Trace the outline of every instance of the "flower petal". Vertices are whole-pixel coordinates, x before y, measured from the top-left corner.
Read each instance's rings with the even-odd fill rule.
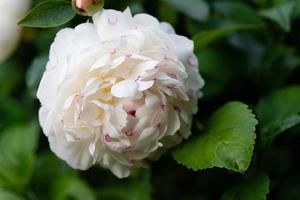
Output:
[[[138,91],[138,85],[135,81],[130,79],[126,79],[126,80],[121,81],[116,84],[112,86],[111,91],[112,95],[119,98],[124,98],[133,97],[137,95]]]

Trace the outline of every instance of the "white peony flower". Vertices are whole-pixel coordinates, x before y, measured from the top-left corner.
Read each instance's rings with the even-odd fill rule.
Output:
[[[17,25],[19,24],[18,23],[21,19],[26,13],[29,8],[30,2],[30,0],[0,0],[0,32],[1,30],[0,37],[0,63],[3,61],[12,53],[16,46],[18,42],[20,35],[21,31],[21,27]]]
[[[160,149],[168,148],[179,143],[190,135],[192,116],[197,110],[197,93],[203,85],[203,81],[198,72],[198,62],[193,52],[193,42],[185,37],[176,35],[172,27],[166,23],[161,23],[155,18],[146,14],[138,14],[133,17],[129,9],[122,13],[114,10],[104,10],[93,17],[93,23],[87,23],[81,24],[74,29],[68,28],[61,30],[57,35],[51,47],[49,61],[39,87],[37,95],[42,105],[39,112],[39,120],[44,132],[48,138],[52,151],[74,168],[85,170],[97,162],[109,169],[118,177],[124,177],[128,176],[132,168],[139,166],[152,153]]]

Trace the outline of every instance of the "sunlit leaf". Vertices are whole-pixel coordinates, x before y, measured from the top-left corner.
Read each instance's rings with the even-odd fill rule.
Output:
[[[195,138],[191,138],[188,142],[177,148],[173,154],[175,159],[178,163],[182,164],[189,168],[194,170],[205,169],[215,167],[224,168],[238,172],[244,172],[247,170],[250,163],[254,147],[255,139],[255,128],[257,121],[249,108],[245,104],[238,102],[231,102],[226,104],[215,112],[210,119],[205,132]]]

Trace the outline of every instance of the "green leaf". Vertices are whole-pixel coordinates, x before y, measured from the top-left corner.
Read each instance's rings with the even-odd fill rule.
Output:
[[[263,81],[261,84],[263,84],[265,88],[265,89],[270,88],[277,88],[281,86],[290,76],[296,68],[300,66],[300,58],[297,53],[296,49],[295,49],[291,47],[278,44],[274,44],[269,47],[264,55],[261,61],[259,68],[259,75]]]
[[[79,178],[75,176],[64,176],[57,180],[54,184],[51,191],[52,197],[51,199],[56,200],[64,200],[68,199],[81,200],[96,200],[95,194],[94,193],[88,185]]]
[[[7,95],[2,95],[0,92],[0,111],[1,115],[0,126],[0,130],[15,123],[17,123],[25,120],[27,116],[26,115],[26,110],[22,104],[20,104],[20,101],[18,101],[12,97]]]
[[[289,2],[273,7],[272,8],[260,11],[261,16],[262,16],[271,20],[277,23],[281,28],[287,32],[289,32],[291,28],[291,21],[293,14],[295,3],[294,1],[289,1]]]
[[[213,3],[213,7],[216,13],[217,13],[222,16],[220,21],[223,21],[229,23],[233,25],[234,24],[238,25],[239,24],[257,25],[259,26],[263,25],[263,22],[259,16],[250,6],[246,4],[241,1],[217,1]]]
[[[43,2],[32,9],[19,23],[20,25],[30,27],[46,28],[53,27],[65,24],[69,21],[76,15],[73,11],[71,5],[71,3],[66,1],[60,0],[56,0],[58,1],[47,1]]]
[[[257,109],[257,113],[260,124],[261,143],[263,146],[271,144],[277,135],[294,126],[300,123],[300,86],[293,86],[279,90],[268,96],[261,99],[258,104]]]
[[[61,178],[61,177],[77,175],[76,174],[77,171],[72,168],[50,151],[47,151],[42,153],[38,155],[37,160],[36,159],[35,171],[32,178],[32,183],[35,187],[35,195],[39,197],[36,199],[42,199],[46,196],[50,196],[51,192],[49,189],[53,184],[56,184],[57,180]]]
[[[17,195],[11,192],[3,190],[0,188],[0,199],[3,200],[25,200],[21,197],[20,197]]]
[[[1,187],[13,190],[22,190],[26,185],[30,179],[34,168],[35,155],[34,153],[37,143],[37,126],[34,124],[27,126],[21,126],[8,129],[1,134],[0,141],[0,187]]]
[[[0,63],[0,94],[8,94],[12,92],[18,85],[22,80],[22,78],[21,73],[18,73],[20,69],[18,64],[17,64],[16,60],[10,60],[3,63]]]
[[[253,25],[242,24],[238,25],[235,25],[230,27],[220,28],[219,29],[203,31],[197,34],[193,37],[193,39],[195,43],[195,51],[200,50],[205,48],[213,42],[214,42],[219,39],[224,37],[231,33],[238,31],[247,30],[252,30],[257,28],[257,26]]]
[[[243,66],[244,62],[241,58],[241,56],[237,56],[237,52],[230,51],[222,49],[208,48],[201,51],[197,52],[197,56],[200,63],[200,70],[203,77],[206,83],[205,87],[203,89],[204,96],[203,97],[205,100],[217,97],[220,95],[222,95],[224,90],[234,76],[237,76],[237,71],[239,68],[239,66]]]
[[[162,0],[168,3],[178,10],[190,17],[196,20],[201,21],[206,20],[209,14],[209,7],[207,3],[205,1],[201,0]]]
[[[240,182],[240,183],[234,186],[230,189],[223,195],[222,200],[265,200],[267,199],[267,195],[269,192],[269,188],[270,182],[269,178],[265,175],[258,175],[248,180]]]
[[[200,135],[195,138],[191,139],[183,145],[178,147],[173,154],[176,161],[181,164],[185,165],[185,166],[194,170],[205,169],[215,167],[226,168],[234,171],[243,173],[248,169],[251,159],[254,147],[255,139],[255,128],[257,121],[249,108],[245,104],[238,102],[231,102],[226,104],[215,112],[210,119],[208,123],[207,128],[204,134]]]

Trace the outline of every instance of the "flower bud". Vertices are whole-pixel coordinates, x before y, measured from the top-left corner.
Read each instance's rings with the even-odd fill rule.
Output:
[[[86,16],[91,16],[98,12],[103,8],[104,4],[104,0],[72,0],[72,4],[74,11],[81,15]]]

